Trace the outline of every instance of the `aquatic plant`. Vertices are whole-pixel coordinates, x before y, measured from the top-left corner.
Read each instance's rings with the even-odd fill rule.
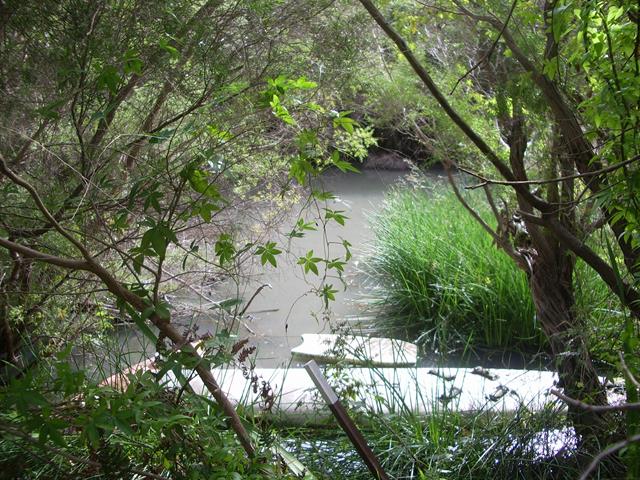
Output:
[[[363,267],[367,280],[368,300],[376,315],[375,325],[378,330],[426,342],[439,351],[484,347],[532,352],[545,348],[545,342],[537,324],[526,277],[492,241],[451,193],[439,187],[424,190],[398,189],[390,193],[383,207],[372,220],[375,237]],[[575,268],[576,310],[583,322],[596,357],[610,363],[615,363],[615,350],[620,346],[618,322],[622,314],[620,305],[595,273],[578,260]],[[487,222],[492,222],[490,211],[470,198]]]
[[[381,211],[373,221],[375,239],[365,267],[373,289],[371,294],[373,303],[380,313],[377,325],[382,330],[401,331],[413,338],[423,334],[442,340],[470,340],[472,344],[493,347],[541,347],[543,343],[535,318],[535,312],[528,289],[526,277],[507,256],[494,246],[490,238],[468,214],[452,194],[420,191],[400,190],[390,195]]]

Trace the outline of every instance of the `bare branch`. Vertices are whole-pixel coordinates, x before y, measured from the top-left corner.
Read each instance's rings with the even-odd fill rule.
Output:
[[[600,413],[615,411],[633,411],[640,410],[640,402],[628,403],[624,403],[616,405],[592,405],[567,396],[559,391],[551,388],[550,393],[551,393],[569,405],[579,408],[586,411]]]
[[[624,440],[615,443],[598,453],[593,459],[585,471],[581,475],[579,480],[587,480],[589,476],[593,473],[599,464],[606,458],[612,455],[634,443],[640,442],[640,434],[636,434]]]
[[[527,180],[519,180],[511,181],[494,179],[490,179],[463,167],[458,167],[461,171],[481,180],[481,183],[475,185],[464,187],[470,190],[479,188],[489,184],[504,185],[512,186],[515,185],[539,185],[564,182],[565,181],[590,177],[605,174],[617,170],[640,160],[640,155],[639,155],[625,161],[597,170],[549,179]]]

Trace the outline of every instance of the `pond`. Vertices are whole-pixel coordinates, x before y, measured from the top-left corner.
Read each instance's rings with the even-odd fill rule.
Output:
[[[372,238],[368,220],[381,205],[388,190],[394,185],[402,182],[407,178],[408,172],[367,169],[358,174],[327,173],[320,180],[324,188],[334,194],[336,198],[328,202],[327,207],[342,212],[347,218],[344,227],[333,221],[327,223],[326,231],[307,232],[303,238],[294,239],[290,245],[290,252],[278,256],[278,268],[262,267],[259,263],[246,272],[246,282],[239,286],[229,282],[211,294],[217,300],[238,297],[247,302],[261,285],[268,284],[255,297],[241,320],[237,333],[239,338],[250,338],[257,348],[256,364],[261,367],[273,367],[289,364],[292,348],[301,343],[302,333],[328,333],[341,326],[354,327],[359,322],[362,311],[359,304],[361,279],[357,272],[367,244]],[[297,258],[312,250],[316,256],[324,257],[328,242],[342,242],[342,238],[350,242],[353,257],[345,269],[344,278],[347,289],[337,279],[329,281],[337,291],[335,301],[330,304],[330,315],[323,315],[322,300],[311,290],[319,285],[319,278],[312,274],[304,275],[301,266],[296,264]],[[218,329],[216,316],[210,304],[197,295],[185,290],[171,300],[195,314],[182,322],[185,326],[189,323],[197,325],[197,333],[214,332]],[[118,335],[119,351],[129,353],[131,363],[141,356],[153,354],[155,347],[144,340],[134,327],[120,328]],[[296,221],[300,205],[291,210],[290,224],[281,226],[281,232],[288,232]],[[331,243],[329,253],[332,258],[344,256],[344,246]],[[279,238],[279,245],[287,240]],[[312,219],[310,214],[304,218]]]

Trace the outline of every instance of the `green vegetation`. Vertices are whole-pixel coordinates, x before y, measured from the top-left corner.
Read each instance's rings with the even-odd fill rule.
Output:
[[[228,428],[224,412],[216,402],[206,396],[194,395],[174,381],[160,377],[149,371],[123,374],[105,384],[89,379],[84,372],[70,368],[69,359],[71,347],[51,359],[41,358],[37,368],[31,369],[27,375],[12,382],[0,398],[0,479],[19,478],[126,478],[132,475],[148,478],[204,479],[213,478],[234,480],[238,478],[257,479],[268,477],[293,478],[275,459],[269,448],[276,440],[268,431],[262,432],[263,448],[255,458],[249,459],[238,446],[233,431]],[[222,351],[228,338],[220,335],[209,344]],[[127,366],[121,358],[108,367],[124,370]],[[177,366],[174,354],[164,367]],[[221,355],[219,360],[230,361]]]
[[[369,295],[376,313],[376,325],[383,331],[398,333],[433,344],[441,351],[479,347],[534,353],[548,348],[537,321],[526,275],[506,254],[499,249],[478,223],[474,220],[451,192],[443,190],[446,186],[438,184],[425,190],[398,189],[391,194],[373,221],[375,238],[364,269],[374,287]],[[589,335],[596,357],[613,362],[612,354],[621,343],[615,337],[615,327],[621,315],[621,308],[598,276],[581,262],[577,266],[576,310],[592,331]],[[492,212],[479,201],[481,196],[472,193],[467,201],[478,206],[485,221],[491,222]]]
[[[573,446],[575,441],[560,412],[553,407],[535,414],[524,407],[513,415],[489,413],[462,415],[444,409],[427,419],[418,417],[389,415],[382,419],[378,418],[363,422],[363,433],[391,476],[398,479],[430,479],[451,480],[489,478],[500,480],[524,479],[529,480],[574,479],[579,477],[580,467],[568,451],[560,451],[562,445]],[[340,479],[369,480],[371,476],[345,436],[327,436],[325,429],[310,429],[289,431],[286,444],[303,463],[315,466],[317,477],[324,479]]]
[[[231,366],[248,376],[263,404],[273,404],[272,392],[250,374],[248,346],[225,330],[198,331],[197,313],[173,300],[176,288],[191,291],[212,324],[238,326],[261,287],[243,299],[256,269],[269,274],[283,265],[292,241],[313,231],[326,234],[328,222],[342,227],[350,217],[314,179],[330,170],[353,173],[383,132],[409,145],[406,150],[475,177],[480,198],[404,192],[391,199],[377,224],[379,240],[369,274],[380,278],[379,303],[396,328],[455,347],[476,345],[548,351],[568,402],[566,418],[551,410],[549,424],[523,409],[514,420],[439,414],[427,420],[400,417],[371,432],[391,471],[411,478],[537,475],[516,465],[531,460],[531,453],[511,448],[514,435],[523,446],[540,431],[564,420],[574,428],[580,450],[606,452],[626,460],[629,478],[640,478],[640,340],[640,120],[640,7],[635,0],[548,0],[544,2],[414,0],[98,0],[0,0],[0,467],[0,476],[47,477],[255,478],[286,475],[271,451],[278,438],[268,421],[254,422],[250,407],[231,403],[214,376],[214,367]],[[322,247],[296,253],[293,261],[326,319],[358,245],[326,238]],[[126,322],[158,352],[156,371],[131,375],[127,387],[100,385],[112,373],[126,368],[113,350],[92,352],[114,361],[95,374],[74,360],[113,334],[116,322]],[[593,358],[603,359],[624,381],[628,409],[611,406]],[[231,299],[216,290],[224,280],[239,286]],[[187,380],[198,376],[208,396],[192,391]],[[510,227],[516,218],[525,228],[514,232]],[[307,208],[292,213],[287,208],[301,203]]]
[[[574,455],[577,439],[559,402],[550,402],[541,410],[535,411],[528,404],[521,404],[516,411],[508,413],[487,409],[474,412],[461,412],[454,409],[455,400],[449,403],[417,391],[416,405],[427,406],[432,412],[427,416],[414,415],[407,410],[407,399],[397,394],[396,386],[374,368],[371,372],[376,384],[375,390],[381,397],[378,407],[387,408],[389,413],[384,415],[369,410],[360,402],[361,394],[370,387],[353,381],[345,367],[329,367],[328,376],[337,388],[343,401],[391,478],[402,479],[428,479],[453,480],[485,478],[504,480],[519,479],[527,480],[576,479],[581,469],[578,458]],[[310,426],[306,428],[284,430],[285,444],[305,464],[315,466],[315,474],[324,479],[365,479],[372,478],[343,433],[336,434],[320,427]],[[620,466],[614,463],[606,467],[614,469]]]
[[[378,317],[382,328],[407,331],[414,339],[417,334],[429,333],[440,339],[444,345],[460,339],[473,345],[500,348],[542,348],[543,338],[537,324],[526,277],[503,252],[497,250],[491,239],[464,209],[453,195],[435,189],[427,193],[420,191],[398,191],[391,195],[374,222],[375,242],[365,271],[380,281],[380,287],[375,292],[382,310]]]

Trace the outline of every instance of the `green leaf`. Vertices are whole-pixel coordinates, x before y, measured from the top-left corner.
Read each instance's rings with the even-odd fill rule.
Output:
[[[289,85],[293,88],[302,89],[312,89],[317,87],[317,83],[312,81],[307,80],[304,76],[300,77],[296,80],[290,81]]]
[[[318,138],[317,133],[311,130],[307,129],[303,129],[296,137],[296,143],[301,150],[306,150],[311,147],[315,147],[319,142]]]
[[[294,229],[290,232],[288,236],[292,238],[302,238],[304,235],[304,231],[316,231],[318,226],[313,222],[306,222],[301,217],[296,223]]]
[[[268,262],[274,267],[278,266],[275,257],[275,256],[283,252],[276,248],[276,242],[268,242],[263,245],[256,248],[255,255],[260,255],[261,261],[261,265],[264,266]]]
[[[170,306],[168,303],[164,302],[159,302],[155,307],[155,313],[163,320],[169,320],[171,315],[170,310]]]
[[[297,263],[298,265],[302,265],[305,274],[310,271],[315,274],[319,276],[319,272],[317,264],[322,261],[322,258],[316,257],[313,256],[313,250],[309,250],[304,257],[299,257]]]
[[[169,53],[172,60],[176,60],[179,58],[180,54],[178,50],[176,48],[169,44],[168,40],[164,39],[160,39],[159,44],[160,48],[164,50]]]
[[[157,342],[158,338],[149,327],[146,323],[146,321],[151,315],[154,311],[153,305],[147,308],[140,314],[131,308],[128,304],[126,309],[129,313],[130,317],[143,334],[154,344]]]
[[[151,144],[158,144],[170,139],[176,131],[175,127],[172,129],[166,129],[155,133],[149,136],[148,141]]]
[[[193,190],[207,197],[212,200],[221,200],[222,198],[218,189],[213,183],[209,183],[209,176],[207,172],[198,168],[199,162],[191,162],[180,172],[180,176],[184,179],[188,181]]]
[[[359,173],[359,170],[349,162],[340,159],[340,152],[337,150],[333,150],[331,157],[331,162],[340,170],[344,173],[349,172]]]
[[[60,99],[47,104],[40,108],[36,109],[36,113],[47,119],[56,120],[60,118],[60,115],[58,111],[64,104],[65,106],[66,100]]]
[[[281,104],[279,97],[274,94],[271,100],[270,105],[275,116],[277,117],[285,123],[293,126],[296,125],[296,122],[291,115],[288,110],[285,106]]]
[[[343,239],[342,240],[342,244],[345,250],[345,260],[348,262],[352,257],[351,250],[350,252],[350,247],[352,247],[352,243],[351,245],[347,240]]]
[[[325,208],[325,219],[328,220],[332,220],[332,219],[342,226],[346,225],[345,224],[345,220],[350,218],[342,214],[344,212],[341,210],[332,210],[328,208]]]
[[[317,170],[313,167],[309,161],[300,156],[293,158],[289,170],[289,177],[294,179],[301,185],[305,185],[308,174],[313,176],[317,174]]]
[[[243,303],[243,299],[239,297],[236,297],[227,299],[220,301],[217,305],[218,307],[228,312],[229,312],[235,307]]]
[[[126,209],[125,211],[123,211],[117,216],[113,222],[113,228],[116,230],[121,230],[125,229],[128,225],[128,219],[129,213]]]
[[[162,233],[162,230],[157,228],[153,228],[144,233],[142,240],[142,245],[145,246],[151,245],[153,249],[160,258],[164,258],[166,254],[167,243],[166,239]]]
[[[233,139],[233,135],[230,131],[226,130],[222,130],[218,128],[213,125],[209,125],[206,127],[209,135],[224,142],[229,141]]]
[[[141,273],[141,270],[143,266],[145,257],[142,253],[140,253],[132,257],[134,271],[139,274]]]
[[[109,65],[103,67],[98,77],[97,81],[97,85],[99,89],[104,89],[109,91],[113,94],[116,94],[119,86],[122,80],[120,76],[116,67]]]
[[[163,196],[161,192],[157,191],[152,191],[145,197],[144,208],[145,213],[149,206],[152,206],[156,212],[161,213],[161,207],[159,201]]]
[[[333,290],[333,285],[328,284],[330,285],[324,285],[321,291],[321,296],[324,300],[325,308],[328,308],[329,302],[330,301],[335,301],[335,295],[338,291],[334,289]]]
[[[229,234],[223,233],[219,237],[214,246],[215,255],[219,258],[219,261],[221,266],[228,262],[232,261],[236,254],[236,250],[231,237]]]
[[[344,266],[346,265],[346,261],[342,261],[338,258],[331,260],[327,262],[327,268],[330,269],[335,269],[343,274],[344,270]]]
[[[95,448],[99,447],[100,439],[100,435],[94,423],[90,421],[84,425],[83,432],[86,438],[91,445]]]
[[[354,133],[354,126],[358,125],[356,121],[346,116],[351,113],[353,113],[349,111],[345,111],[347,112],[342,112],[337,114],[333,119],[333,127],[337,129],[341,128],[349,133]]]
[[[313,189],[311,193],[312,197],[317,199],[321,201],[325,201],[332,200],[336,199],[336,197],[332,192],[326,191],[317,190]]]
[[[135,50],[129,49],[125,55],[124,66],[124,71],[127,75],[133,73],[138,75],[142,74],[143,65],[144,65],[138,54]]]

